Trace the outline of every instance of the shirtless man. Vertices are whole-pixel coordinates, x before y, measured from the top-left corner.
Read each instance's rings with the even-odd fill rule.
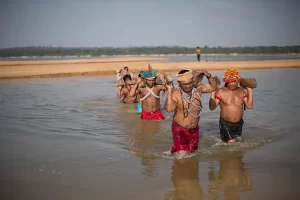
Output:
[[[243,113],[244,115],[243,106],[245,108],[252,109],[253,103],[253,94],[251,88],[246,88],[247,92],[241,87],[238,86],[241,79],[240,75],[237,69],[233,68],[229,68],[224,74],[223,81],[225,82],[225,86],[221,88],[217,91],[211,93],[211,97],[209,102],[209,106],[210,110],[215,110],[220,103],[221,114],[220,112],[219,126],[221,137],[221,139],[225,142],[231,143],[236,141],[237,136],[241,136],[242,132],[242,127],[244,122],[243,119]]]
[[[124,96],[123,101],[125,103],[135,103],[137,102],[137,98],[136,95],[130,96],[129,93],[132,89],[133,91],[133,86],[131,84],[132,80],[130,75],[124,75],[123,80],[125,84],[124,83],[124,87],[120,86],[118,87],[117,98],[119,99],[123,96]]]
[[[135,95],[140,95],[140,99],[142,106],[141,119],[148,120],[164,120],[165,118],[160,109],[160,93],[161,91],[165,91],[168,89],[163,85],[159,85],[155,84],[156,76],[157,78],[156,71],[157,70],[153,70],[149,71],[144,71],[140,73],[141,77],[137,78],[137,83],[133,86],[133,90],[131,90],[129,95],[132,97],[137,96]],[[144,87],[138,87],[140,82],[142,81],[142,77],[145,81],[146,86]]]
[[[199,84],[196,88],[193,84],[193,71],[188,69],[179,71],[176,75],[179,87],[174,90],[172,86],[168,86],[168,93],[164,108],[169,112],[175,111],[173,118],[172,125],[173,145],[171,150],[171,154],[176,152],[184,154],[188,152],[193,152],[198,149],[199,131],[199,127],[198,125],[202,108],[202,101],[201,94],[210,92],[212,88],[213,90],[217,90],[216,84],[212,84],[213,82],[210,72],[209,74],[206,70],[197,71],[200,73],[198,74],[204,74],[207,78],[210,84]]]

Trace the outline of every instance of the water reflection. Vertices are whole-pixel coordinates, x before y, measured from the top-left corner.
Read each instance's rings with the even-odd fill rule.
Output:
[[[129,148],[132,154],[140,158],[142,160],[140,160],[142,168],[141,169],[141,173],[149,177],[154,177],[158,174],[156,172],[157,166],[155,152],[157,148],[157,145],[159,145],[159,136],[161,128],[161,122],[146,120],[138,120],[137,122],[133,122],[135,126],[131,126],[132,131],[128,135],[127,137],[130,142],[130,146]],[[128,129],[130,128],[129,126]]]
[[[191,158],[192,159],[180,160],[176,160],[176,158],[173,162],[172,171],[172,175],[171,179],[175,188],[175,189],[165,194],[165,200],[198,200],[203,198],[203,191],[200,184],[199,175],[199,162],[197,159]]]
[[[219,199],[222,195],[224,199],[236,200],[234,199],[240,199],[240,193],[243,192],[250,191],[253,189],[252,187],[251,170],[248,168],[246,168],[242,160],[244,156],[240,155],[236,157],[231,156],[226,158],[210,164],[209,169],[208,178],[209,176],[209,184],[208,195],[210,200]]]
[[[251,170],[245,167],[243,160],[243,156],[240,152],[235,152],[231,155],[227,155],[226,158],[222,159],[218,161],[214,161],[209,164],[208,179],[208,187],[207,196],[204,192],[201,186],[201,177],[206,177],[204,173],[198,173],[201,171],[201,167],[199,167],[199,160],[196,158],[192,158],[181,160],[173,160],[172,172],[172,176],[171,178],[174,188],[172,191],[167,192],[164,196],[164,200],[179,200],[208,199],[212,200],[219,199],[224,199],[233,200],[241,198],[241,193],[245,192],[252,191],[253,187],[252,186]]]

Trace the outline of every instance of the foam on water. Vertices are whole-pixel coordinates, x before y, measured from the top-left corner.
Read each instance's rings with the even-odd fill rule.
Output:
[[[145,154],[154,156],[158,158],[166,159],[177,160],[185,159],[193,157],[197,157],[201,159],[213,159],[217,157],[223,157],[228,154],[246,152],[252,149],[254,149],[264,145],[264,144],[269,143],[274,141],[281,136],[275,132],[269,130],[265,130],[266,134],[262,137],[255,137],[255,133],[252,134],[250,138],[248,135],[244,137],[239,137],[237,143],[226,143],[221,140],[219,134],[208,134],[200,137],[198,150],[192,153],[183,154],[179,153],[172,154],[169,150],[159,152],[155,149],[150,147],[146,148],[147,150],[143,151],[143,149],[131,149],[131,153],[137,152],[141,155]]]

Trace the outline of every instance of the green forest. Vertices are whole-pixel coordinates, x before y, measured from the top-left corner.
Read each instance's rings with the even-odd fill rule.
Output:
[[[160,54],[194,54],[196,49],[191,47],[169,46],[147,47],[121,47],[117,48],[109,47],[78,47],[74,48],[66,47],[51,47],[26,47],[4,48],[0,49],[0,57],[12,57],[29,56],[27,57],[36,56],[84,56],[91,55],[89,56],[114,55],[121,55]],[[300,46],[261,46],[251,47],[247,46],[243,47],[213,47],[203,46],[202,49],[201,54],[279,54],[300,53]]]

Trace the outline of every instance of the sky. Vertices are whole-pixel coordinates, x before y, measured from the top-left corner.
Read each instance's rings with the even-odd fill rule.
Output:
[[[178,46],[193,47],[206,45],[210,47],[217,46],[227,47],[242,46],[281,46],[300,45],[300,1],[296,0],[81,0],[0,0],[0,48],[35,46],[76,47],[118,47],[141,46]]]

